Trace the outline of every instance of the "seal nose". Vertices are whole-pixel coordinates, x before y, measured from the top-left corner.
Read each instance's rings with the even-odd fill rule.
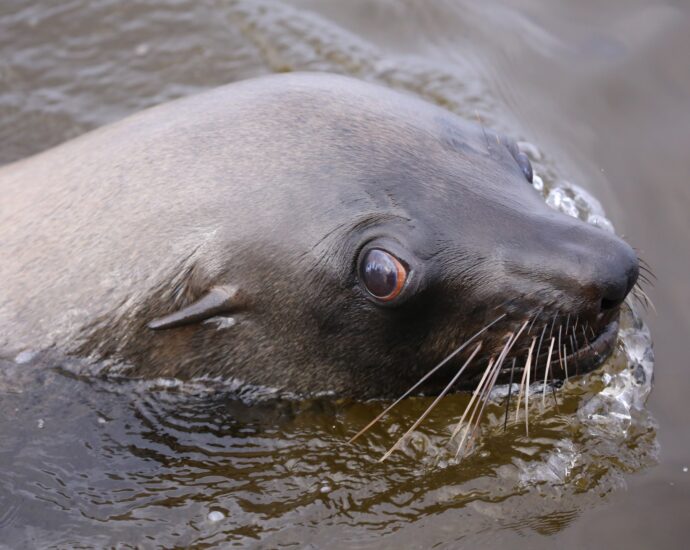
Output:
[[[639,262],[636,254],[631,247],[622,241],[618,241],[612,251],[601,261],[595,283],[598,288],[600,299],[600,311],[602,312],[614,309],[621,305],[635,284],[639,274]]]
[[[520,258],[514,255],[510,257],[516,264],[520,261],[524,270],[530,272],[529,278],[541,285],[547,284],[550,288],[561,292],[563,297],[560,308],[574,314],[589,317],[616,310],[623,302],[637,281],[639,270],[638,258],[634,250],[622,239],[599,228],[588,225],[580,221],[553,216],[547,230],[535,237],[540,246],[520,251]],[[548,256],[549,260],[543,261]]]

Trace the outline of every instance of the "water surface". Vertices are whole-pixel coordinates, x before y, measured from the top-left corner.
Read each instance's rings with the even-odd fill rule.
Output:
[[[279,400],[248,406],[227,388],[205,383],[186,385],[94,379],[39,355],[5,363],[0,381],[0,543],[9,547],[150,546],[246,544],[364,547],[555,546],[683,547],[690,515],[688,412],[687,339],[690,334],[690,247],[688,241],[690,114],[690,37],[687,13],[679,3],[611,0],[554,5],[527,0],[509,2],[303,1],[103,1],[5,2],[0,8],[0,163],[21,158],[150,105],[243,78],[279,71],[320,70],[348,74],[410,92],[537,146],[535,165],[549,187],[573,180],[599,197],[613,223],[654,267],[660,281],[650,293],[660,314],[646,316],[656,343],[656,385],[647,406],[616,410],[600,396],[615,395],[620,374],[629,372],[631,351],[620,351],[599,373],[567,384],[558,395],[559,407],[535,405],[529,438],[519,421],[502,430],[502,400],[489,405],[478,448],[458,465],[447,437],[469,397],[451,395],[392,460],[379,464],[377,459],[430,402],[421,398],[409,399],[393,416],[352,447],[344,442],[385,405],[324,399],[297,403]]]

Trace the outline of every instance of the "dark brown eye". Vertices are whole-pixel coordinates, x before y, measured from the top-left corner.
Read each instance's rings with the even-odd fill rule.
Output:
[[[366,252],[360,263],[360,278],[367,291],[373,296],[379,300],[384,301],[390,301],[396,298],[402,290],[407,277],[407,271],[400,261],[395,257],[386,251],[379,249],[372,249]]]

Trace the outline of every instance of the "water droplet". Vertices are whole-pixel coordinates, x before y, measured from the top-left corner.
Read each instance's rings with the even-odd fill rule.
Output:
[[[21,351],[15,358],[15,363],[20,364],[24,364],[29,362],[35,357],[36,353],[37,352],[27,351]]]
[[[208,520],[212,522],[217,522],[222,520],[226,517],[225,516],[222,512],[218,511],[211,511],[208,515]]]
[[[144,56],[149,53],[150,49],[149,45],[145,43],[141,43],[143,44],[139,44],[135,49],[135,52],[137,56]]]
[[[544,188],[544,184],[542,178],[536,174],[534,174],[532,184],[535,189],[540,192],[542,192]]]
[[[587,222],[592,225],[596,226],[611,233],[615,233],[615,230],[611,222],[606,218],[602,216],[595,214],[590,214],[587,219]]]

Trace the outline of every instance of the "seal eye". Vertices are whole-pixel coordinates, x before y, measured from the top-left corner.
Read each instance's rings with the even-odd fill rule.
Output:
[[[391,254],[383,250],[374,248],[366,252],[360,263],[360,278],[367,291],[378,300],[386,302],[393,300],[401,293],[407,278],[407,270],[399,260]]]
[[[526,179],[529,183],[533,183],[533,171],[531,163],[527,155],[524,152],[520,151],[515,155],[515,159],[520,167]]]

